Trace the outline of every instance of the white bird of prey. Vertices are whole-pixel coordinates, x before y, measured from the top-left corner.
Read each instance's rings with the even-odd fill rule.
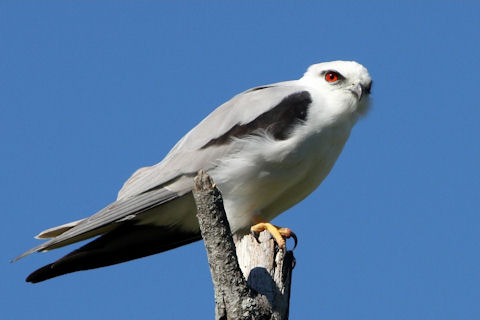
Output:
[[[335,61],[311,65],[301,79],[253,88],[237,95],[216,109],[182,138],[159,164],[139,169],[125,183],[114,202],[90,217],[43,231],[36,238],[51,239],[21,255],[15,261],[31,253],[51,250],[93,237],[99,237],[56,261],[35,271],[27,277],[26,281],[34,283],[72,272],[106,266],[166,251],[201,239],[192,192],[194,176],[202,169],[212,177],[223,196],[225,209],[232,232],[259,231],[267,229],[282,248],[285,244],[284,237],[291,236],[290,229],[273,226],[269,221],[305,198],[321,183],[331,170],[358,118],[367,112],[372,81],[366,68],[354,61]]]

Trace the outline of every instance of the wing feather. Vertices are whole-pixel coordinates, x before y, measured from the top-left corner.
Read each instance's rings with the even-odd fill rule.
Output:
[[[124,221],[152,208],[177,198],[189,191],[187,189],[183,194],[172,192],[163,188],[157,189],[129,198],[116,201],[90,217],[81,221],[79,224],[56,237],[33,248],[27,251],[12,261],[12,263],[32,253],[36,252],[45,251],[61,247],[105,233],[117,227],[114,223]]]
[[[118,195],[118,199],[123,199],[165,184],[179,176],[186,174],[194,174],[202,169],[207,171],[213,167],[219,158],[234,151],[230,144],[206,148],[202,148],[210,141],[222,136],[237,125],[242,125],[253,121],[260,115],[272,109],[287,96],[305,88],[299,86],[295,80],[254,88],[237,95],[216,109],[188,133],[178,142],[161,162],[153,166],[139,169],[125,183]]]

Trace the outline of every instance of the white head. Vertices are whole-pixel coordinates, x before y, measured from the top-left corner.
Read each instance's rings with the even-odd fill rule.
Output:
[[[327,93],[328,98],[334,100],[350,107],[350,111],[356,112],[361,115],[365,114],[369,106],[369,96],[372,84],[372,80],[366,68],[354,61],[334,61],[311,65],[301,79],[306,84],[315,88],[323,93]]]

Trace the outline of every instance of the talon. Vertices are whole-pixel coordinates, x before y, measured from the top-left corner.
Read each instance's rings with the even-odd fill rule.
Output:
[[[258,240],[258,234],[266,229],[270,233],[276,242],[279,248],[281,249],[285,248],[286,243],[284,238],[288,238],[292,237],[294,240],[294,250],[297,245],[298,240],[296,235],[288,228],[282,228],[273,225],[269,223],[262,222],[254,225],[250,228],[253,236]]]
[[[278,230],[281,235],[286,238],[293,238],[294,242],[294,246],[292,250],[294,250],[296,247],[298,243],[298,239],[296,235],[291,229],[287,228],[279,228]]]

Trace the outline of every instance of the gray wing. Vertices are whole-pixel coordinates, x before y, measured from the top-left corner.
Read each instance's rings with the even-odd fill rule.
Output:
[[[216,109],[181,139],[166,156],[163,161],[153,166],[139,169],[125,183],[118,195],[118,199],[127,198],[159,186],[164,186],[179,176],[196,174],[200,169],[208,171],[214,166],[217,160],[233,151],[227,139],[230,133],[240,126],[247,125],[255,121],[255,119],[276,107],[287,97],[306,89],[297,85],[295,80],[254,88],[237,95]],[[224,142],[214,144],[215,141]]]
[[[207,170],[211,169],[220,158],[233,152],[230,143],[232,137],[238,137],[250,134],[259,128],[265,129],[275,125],[280,129],[276,133],[281,140],[285,128],[296,119],[304,119],[307,106],[311,101],[308,91],[297,85],[295,81],[291,81],[251,89],[236,96],[215,110],[182,138],[167,155],[164,160],[155,166],[139,169],[124,185],[120,192],[116,201],[92,216],[79,222],[71,228],[52,239],[26,252],[14,260],[15,261],[31,253],[57,248],[102,234],[106,234],[117,228],[122,222],[135,218],[141,220],[141,215],[136,217],[141,213],[181,197],[191,191],[193,184],[193,177],[200,169]],[[176,214],[174,211],[165,211],[166,215]]]

